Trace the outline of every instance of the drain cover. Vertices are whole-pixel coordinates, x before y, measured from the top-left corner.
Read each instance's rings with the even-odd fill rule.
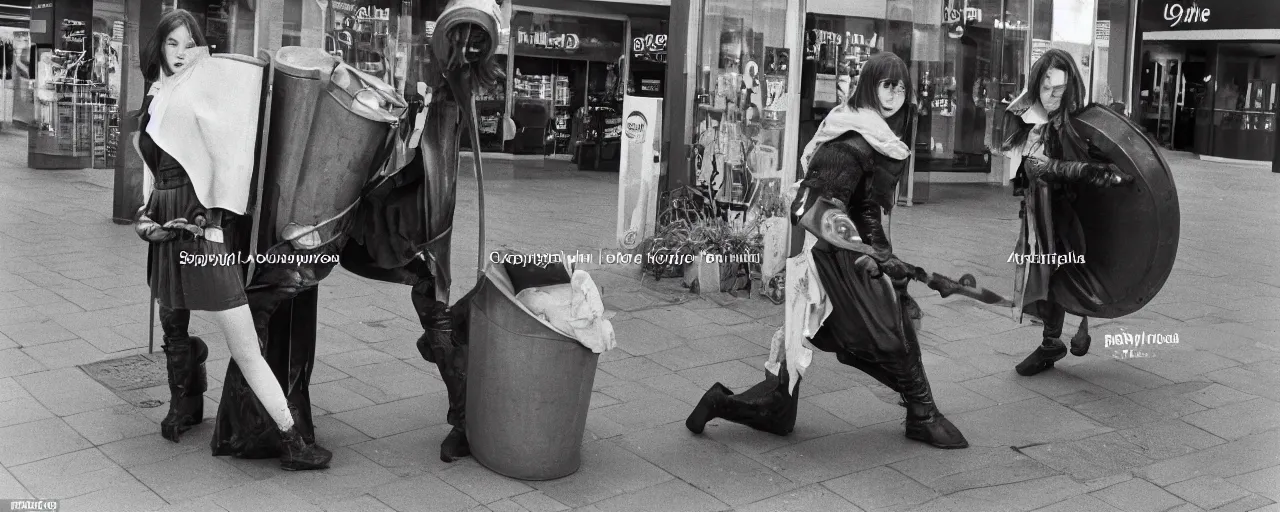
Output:
[[[149,408],[161,406],[164,402],[147,395],[143,390],[157,386],[166,385],[168,381],[163,355],[152,356],[148,355],[134,355],[85,365],[81,367],[89,376],[113,391],[122,398],[138,407]]]

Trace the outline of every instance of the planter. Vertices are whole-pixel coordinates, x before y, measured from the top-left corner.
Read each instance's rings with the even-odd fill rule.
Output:
[[[745,264],[736,262],[719,262],[720,256],[702,253],[698,255],[695,262],[684,266],[684,273],[683,284],[688,287],[694,292],[700,294],[733,292],[745,289],[749,292],[751,288],[750,272],[739,275]]]

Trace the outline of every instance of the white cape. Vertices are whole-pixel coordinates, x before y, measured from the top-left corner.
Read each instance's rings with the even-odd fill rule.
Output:
[[[246,214],[255,161],[264,67],[235,58],[210,57],[206,46],[189,50],[196,55],[179,73],[163,78],[152,86],[149,124],[143,127],[157,145],[181,164],[189,178],[202,205],[207,208],[221,208],[239,215]],[[143,204],[148,203],[154,184],[151,171],[144,163]]]

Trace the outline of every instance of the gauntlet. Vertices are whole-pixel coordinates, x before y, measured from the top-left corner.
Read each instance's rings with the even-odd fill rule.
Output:
[[[144,206],[137,211],[137,219],[134,225],[135,233],[143,240],[152,243],[166,242],[176,238],[177,234],[167,229],[150,219],[146,214],[146,207]]]
[[[1028,174],[1048,182],[1083,183],[1098,187],[1106,187],[1126,184],[1132,182],[1133,178],[1122,172],[1113,164],[1078,162],[1036,158],[1027,158]]]

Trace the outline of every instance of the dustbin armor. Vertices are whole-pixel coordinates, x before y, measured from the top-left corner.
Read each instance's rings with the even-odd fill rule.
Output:
[[[339,63],[333,68],[318,54],[304,48],[285,48],[278,52],[266,155],[262,161],[255,224],[257,243],[246,242],[260,254],[336,255],[345,269],[366,278],[409,285],[414,306],[426,332],[416,343],[424,358],[437,364],[449,394],[448,422],[455,427],[441,446],[441,458],[450,461],[470,454],[465,431],[465,409],[467,297],[448,307],[450,235],[453,221],[460,140],[474,121],[472,96],[502,79],[494,57],[499,36],[500,9],[493,0],[451,0],[436,24],[429,54],[409,57],[422,65],[410,67],[409,84],[424,83],[429,92],[423,97],[407,86],[408,97],[401,97],[376,79]],[[332,261],[255,265],[246,291],[269,364],[303,418],[298,430],[313,439],[308,388],[315,351],[317,285],[337,264]],[[228,371],[212,445],[214,454],[252,458],[276,456],[276,446],[269,420],[233,364]],[[321,126],[323,117],[343,120],[336,126]],[[297,106],[287,111],[279,103]],[[391,156],[410,154],[413,160]]]

